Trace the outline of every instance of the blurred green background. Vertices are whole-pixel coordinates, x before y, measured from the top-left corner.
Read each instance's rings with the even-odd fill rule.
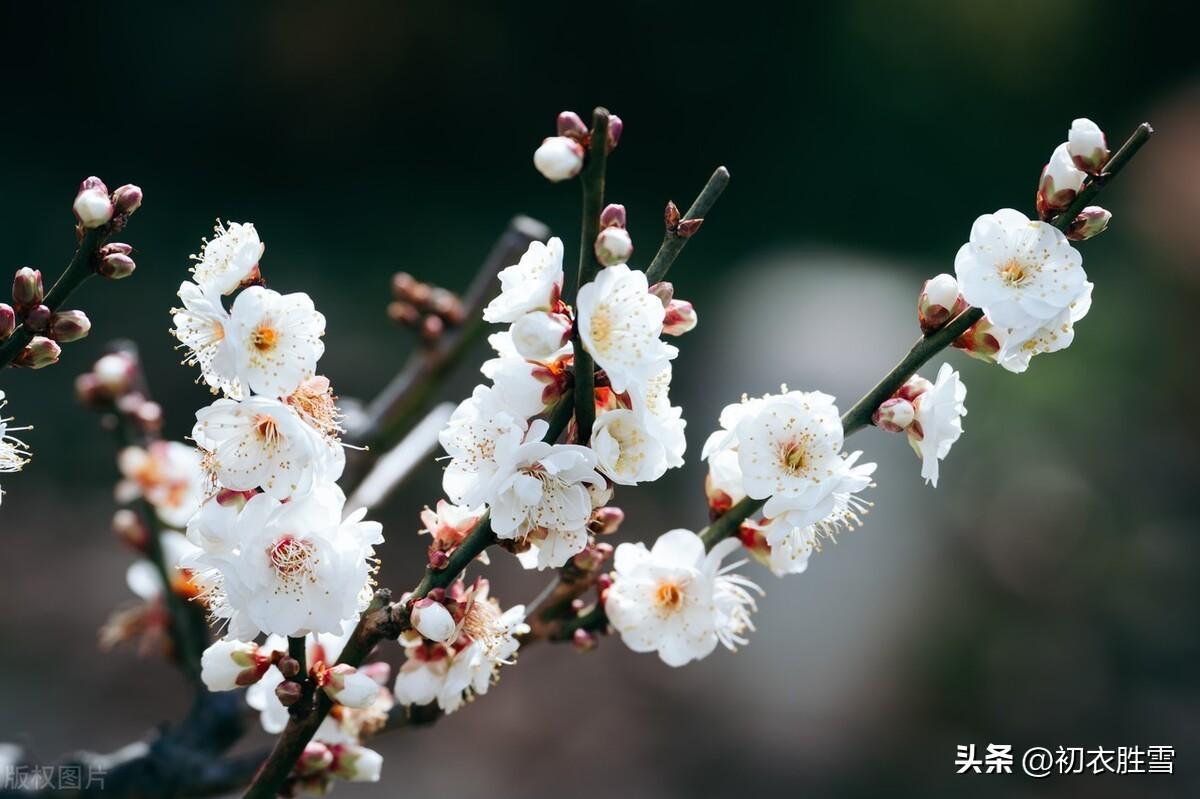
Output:
[[[699,448],[723,404],[779,385],[831,391],[848,407],[915,339],[914,299],[922,278],[948,270],[976,215],[1010,205],[1031,214],[1037,173],[1076,115],[1095,119],[1116,143],[1144,119],[1159,133],[1101,202],[1115,214],[1111,231],[1082,247],[1096,300],[1070,351],[1038,358],[1023,377],[953,355],[969,387],[967,433],[945,465],[939,489],[926,488],[904,440],[871,430],[852,441],[881,464],[870,522],[814,559],[807,574],[781,581],[755,569],[767,591],[751,646],[675,672],[608,639],[589,657],[550,646],[528,652],[487,697],[433,728],[379,739],[387,760],[381,786],[339,786],[346,796],[730,796],[942,797],[1175,797],[1198,795],[1197,584],[1195,307],[1200,276],[1200,79],[1192,26],[1178,4],[1090,2],[922,3],[676,5],[524,3],[5,4],[2,36],[5,268],[31,265],[55,275],[72,253],[71,197],[83,176],[140,184],[147,198],[124,237],[136,246],[137,275],[121,284],[91,282],[72,300],[94,320],[92,338],[67,347],[60,365],[37,373],[6,372],[1,382],[37,456],[23,474],[6,476],[0,522],[0,737],[47,761],[72,748],[114,749],[185,710],[183,679],[167,665],[126,648],[100,655],[94,632],[112,610],[133,601],[123,582],[130,556],[108,534],[115,469],[111,442],[73,401],[71,383],[115,336],[138,342],[172,437],[186,436],[194,409],[208,402],[166,334],[175,290],[215,218],[255,222],[268,246],[262,269],[275,289],[311,292],[329,321],[324,369],[345,397],[370,398],[402,364],[414,342],[385,318],[389,275],[399,269],[461,289],[511,215],[529,213],[577,247],[578,185],[548,185],[530,163],[559,110],[607,105],[626,125],[610,167],[608,199],[626,204],[640,267],[658,246],[664,202],[689,203],[715,165],[728,165],[734,182],[672,273],[678,295],[695,302],[702,325],[682,341],[673,396],[689,421],[689,464],[655,485],[620,491],[628,540],[706,521]],[[1174,745],[1174,776],[955,776],[954,745],[1060,746]],[[435,463],[376,514],[389,534],[380,581],[399,589],[413,581],[423,561],[416,511],[440,496]],[[493,589],[506,603],[530,600],[546,581],[500,562]],[[456,400],[478,379],[467,364],[445,394]]]

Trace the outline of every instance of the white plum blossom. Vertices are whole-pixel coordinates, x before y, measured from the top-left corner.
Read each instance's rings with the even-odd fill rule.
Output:
[[[484,504],[487,500],[498,471],[500,460],[509,459],[523,441],[527,428],[524,418],[512,413],[502,405],[493,389],[477,385],[471,397],[461,403],[452,415],[447,425],[439,434],[439,441],[451,459],[443,474],[443,488],[453,503],[474,507]]]
[[[578,174],[583,167],[584,153],[583,147],[574,139],[563,136],[546,137],[534,153],[533,160],[536,169],[546,178],[552,182],[560,182],[571,178]]]
[[[663,445],[667,468],[680,468],[684,463],[684,454],[686,450],[685,421],[682,417],[682,408],[670,404],[669,392],[672,375],[672,366],[668,361],[660,371],[643,384],[632,386],[630,390],[633,410],[638,413],[650,435]]]
[[[527,359],[538,360],[552,359],[568,344],[571,330],[570,320],[563,314],[540,311],[533,311],[518,318],[511,326],[510,332],[513,345],[520,356]]]
[[[596,456],[598,470],[617,484],[629,485],[656,480],[664,474],[668,467],[665,447],[647,428],[643,421],[634,411],[626,409],[617,409],[602,412],[596,417],[592,432],[591,447]]]
[[[907,429],[909,442],[922,460],[921,476],[936,488],[939,474],[939,461],[947,456],[952,446],[963,433],[962,418],[967,412],[965,407],[966,387],[960,380],[959,373],[945,362],[940,368],[936,381],[923,391],[914,401],[915,418]]]
[[[559,396],[556,387],[538,378],[540,365],[520,357],[499,357],[485,361],[480,370],[493,384],[492,389],[498,403],[518,417],[526,418],[541,414]]]
[[[205,495],[205,477],[200,455],[196,449],[179,442],[157,441],[144,448],[136,446],[127,447],[118,454],[118,467],[124,479],[117,486],[117,499],[123,503],[143,498],[152,506],[163,523],[174,528],[182,528],[200,507]]]
[[[325,331],[325,317],[315,309],[312,298],[302,292],[283,295],[260,286],[253,286],[242,291],[234,301],[226,331],[238,379],[254,393],[280,398],[290,393],[305,380],[314,375],[317,362],[325,350],[321,338]]]
[[[661,372],[677,354],[677,348],[660,341],[665,311],[660,299],[649,293],[645,274],[621,264],[600,270],[595,280],[580,288],[577,300],[578,327],[580,339],[599,367],[604,369],[614,391],[625,392],[635,386],[642,385]]]
[[[517,447],[497,452],[497,469],[486,499],[491,509],[492,529],[499,539],[520,539],[537,545],[537,568],[558,567],[585,548],[588,536],[587,527],[593,508],[592,497],[587,484],[603,484],[603,478],[595,471],[596,455],[590,448],[574,445],[550,444],[543,441],[549,425],[537,419],[530,426],[526,439]]]
[[[22,440],[13,436],[13,432],[31,429],[27,427],[17,428],[10,427],[9,423],[14,420],[10,417],[0,416],[0,473],[13,473],[21,470],[30,458],[28,447]],[[0,412],[6,407],[7,403],[5,391],[0,390]],[[0,499],[4,493],[0,491]]]
[[[240,685],[246,670],[256,670],[257,666],[262,665],[264,658],[259,655],[259,647],[256,643],[230,640],[218,640],[209,646],[201,656],[201,678],[207,688],[214,692],[234,690]]]
[[[563,283],[563,242],[555,236],[545,243],[533,241],[517,264],[506,267],[498,275],[501,285],[501,293],[484,308],[483,316],[486,321],[494,323],[513,323],[525,314],[535,311],[551,311],[559,299]]]
[[[1091,285],[1082,266],[1081,257],[1061,231],[1048,223],[1030,220],[1015,210],[1003,209],[979,217],[972,227],[969,242],[960,247],[955,260],[955,270],[966,302],[981,308],[991,324],[1004,330],[1006,351],[1011,355],[1027,347],[1037,351],[1052,351],[1070,344],[1070,336],[1064,335],[1073,321],[1083,317],[1090,305]]]
[[[257,275],[259,261],[265,249],[253,224],[231,223],[227,226],[219,222],[214,229],[214,237],[206,241],[200,254],[191,257],[197,262],[192,268],[194,279],[201,287],[222,295],[229,295],[244,283],[254,279]]]
[[[186,281],[179,286],[178,295],[184,307],[172,309],[174,327],[172,332],[187,352],[184,364],[198,366],[203,380],[214,392],[221,391],[229,398],[240,399],[245,395],[245,388],[238,377],[230,335],[230,316],[223,306],[220,294],[214,290],[207,290],[194,283]]]
[[[666,665],[680,666],[710,654],[719,643],[732,650],[746,642],[744,634],[754,628],[749,615],[757,608],[752,592],[761,592],[756,585],[740,575],[729,574],[739,563],[722,568],[721,561],[740,545],[736,539],[724,539],[707,554],[701,538],[689,530],[678,529],[662,534],[649,551],[644,544],[621,543],[615,551],[613,582],[606,595],[605,613],[628,647],[637,652],[656,652]]]
[[[261,632],[294,637],[312,632],[342,632],[344,621],[357,615],[369,600],[375,546],[383,541],[379,523],[363,521],[365,508],[342,519],[345,497],[334,484],[323,484],[301,497],[282,504],[267,494],[258,494],[248,500],[236,519],[237,546],[231,549],[221,546],[199,552],[184,562],[197,576],[198,582],[206,588],[211,613],[215,619],[228,621],[228,637],[248,641]],[[192,540],[224,540],[220,533],[208,534],[198,529]]]
[[[198,411],[192,437],[204,453],[205,464],[222,486],[239,492],[259,488],[279,500],[308,491],[317,480],[338,480],[343,469],[345,456],[341,447],[304,422],[292,407],[275,399],[261,396],[252,396],[240,401],[223,398]]]
[[[994,359],[1009,372],[1020,373],[1026,371],[1034,355],[1062,350],[1068,347],[1074,340],[1074,324],[1085,316],[1091,308],[1093,283],[1087,282],[1081,295],[1055,317],[1047,322],[1020,330],[1003,331],[997,338],[1001,347]]]

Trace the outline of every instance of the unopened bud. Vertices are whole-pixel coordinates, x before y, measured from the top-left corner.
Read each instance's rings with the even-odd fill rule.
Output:
[[[1003,345],[1005,334],[1003,329],[993,326],[987,318],[983,317],[955,340],[952,346],[963,351],[969,356],[989,362],[995,362],[996,356]]]
[[[231,640],[218,640],[208,647],[201,656],[201,677],[206,687],[211,691],[226,691],[258,682],[269,666],[269,659],[259,656],[259,648],[256,643]]]
[[[918,299],[918,319],[922,331],[927,334],[940,329],[953,317],[959,304],[959,288],[955,277],[947,273],[943,273],[925,281]]]
[[[103,277],[114,280],[123,279],[132,275],[136,268],[136,264],[129,255],[121,253],[112,253],[100,259],[96,272]]]
[[[428,554],[428,561],[429,567],[435,570],[441,570],[446,568],[449,564],[449,555],[445,550],[431,548]]]
[[[46,332],[50,324],[52,316],[52,312],[46,305],[42,304],[34,307],[28,311],[25,317],[25,325],[27,329],[35,333],[42,333]]]
[[[510,328],[512,343],[517,351],[523,358],[540,361],[548,359],[564,346],[570,338],[572,328],[570,319],[562,314],[539,311],[533,311],[517,319]]]
[[[284,680],[277,685],[275,689],[276,696],[282,705],[289,707],[297,703],[303,696],[303,686],[298,682],[288,680]]]
[[[598,637],[591,631],[580,628],[575,630],[572,636],[572,645],[575,650],[582,652],[586,652],[595,650],[599,643]]]
[[[667,230],[673,232],[677,227],[681,219],[681,214],[678,208],[673,201],[668,201],[664,213],[664,224]]]
[[[607,151],[610,152],[618,146],[623,130],[623,120],[618,116],[610,113],[608,129],[607,146]]]
[[[381,755],[375,751],[355,744],[342,744],[336,747],[335,763],[333,767],[333,773],[340,778],[354,782],[376,782],[380,780],[383,759]]]
[[[318,741],[311,741],[305,747],[303,752],[297,762],[295,768],[297,775],[301,777],[310,777],[325,771],[331,767],[334,761],[334,755],[326,745]]]
[[[0,341],[5,340],[11,336],[15,329],[16,323],[16,313],[13,307],[5,303],[0,303]]]
[[[622,228],[626,227],[626,210],[624,206],[619,204],[608,204],[602,211],[599,218],[600,227],[618,227]]]
[[[84,312],[77,310],[70,310],[57,313],[52,316],[49,323],[50,337],[61,343],[69,343],[86,337],[90,331],[91,325],[90,321]]]
[[[409,327],[415,327],[421,322],[421,315],[417,308],[408,302],[398,300],[389,304],[387,310],[388,316],[396,323]]]
[[[12,295],[15,309],[19,314],[23,315],[42,303],[44,296],[44,289],[41,271],[26,267],[17,270],[14,276]]]
[[[163,412],[162,407],[159,403],[152,401],[142,401],[133,415],[140,429],[146,432],[156,432],[162,430],[163,420]]]
[[[612,266],[618,264],[627,263],[633,252],[633,244],[630,236],[626,228],[613,226],[602,228],[595,241],[594,249],[597,260],[604,266]]]
[[[347,664],[338,664],[327,672],[329,681],[322,687],[333,700],[346,707],[360,709],[370,706],[379,695],[380,685],[368,675]]]
[[[578,142],[565,136],[547,137],[535,152],[533,160],[536,168],[543,176],[552,182],[560,182],[574,177],[582,170],[584,156],[584,150]]]
[[[142,552],[149,540],[149,535],[146,527],[139,516],[135,511],[125,508],[115,512],[112,521],[111,529],[117,538],[135,551]]]
[[[90,177],[81,184],[73,205],[73,211],[78,221],[84,228],[91,229],[100,227],[106,224],[111,220],[114,210],[108,189],[100,179],[95,177]]]
[[[414,603],[410,617],[413,627],[426,639],[441,643],[448,643],[457,637],[457,628],[453,617],[445,606],[429,598],[424,598]]]
[[[218,488],[213,500],[223,507],[234,507],[241,510],[248,501],[255,496],[257,492],[253,490],[241,491],[225,488]]]
[[[14,362],[15,366],[34,369],[39,369],[54,364],[59,360],[61,353],[61,347],[55,342],[45,337],[35,336]]]
[[[872,417],[873,424],[878,427],[888,432],[900,432],[908,428],[915,417],[915,410],[909,400],[898,397],[892,397],[881,404]]]
[[[277,668],[286,680],[293,680],[300,675],[301,667],[298,660],[289,656],[284,656],[278,661]]]
[[[116,211],[126,215],[130,215],[136,211],[142,203],[143,197],[142,190],[137,186],[130,184],[126,184],[117,188],[113,193],[112,198]]]
[[[420,334],[423,340],[427,343],[433,343],[439,340],[445,331],[445,323],[440,316],[429,315],[423,318],[420,327]]]
[[[1036,202],[1038,212],[1041,219],[1048,221],[1068,207],[1079,192],[1086,177],[1085,173],[1076,167],[1068,150],[1068,144],[1062,143],[1054,150],[1048,164],[1044,167],[1037,191]]]
[[[579,115],[571,111],[562,111],[557,118],[557,132],[560,137],[568,137],[578,141],[584,139],[588,133],[587,127]]]
[[[133,249],[131,245],[125,243],[115,242],[111,242],[101,247],[98,251],[98,255],[103,258],[113,254],[119,254],[128,255],[132,253]]]
[[[1093,122],[1085,117],[1073,120],[1068,137],[1068,150],[1076,167],[1089,174],[1095,175],[1101,173],[1109,158],[1109,152],[1104,132]]]
[[[595,509],[592,514],[588,529],[595,535],[608,535],[617,532],[624,520],[625,514],[621,508],[613,506],[604,506]]]
[[[761,524],[752,520],[746,520],[739,526],[737,535],[743,546],[756,561],[765,566],[770,566],[771,550]]]
[[[1112,217],[1110,212],[1100,206],[1088,206],[1072,221],[1066,233],[1067,238],[1074,241],[1081,241],[1089,239],[1105,231]]]
[[[696,327],[698,320],[697,315],[691,303],[687,301],[676,299],[672,299],[666,308],[664,317],[662,333],[666,335],[677,336],[690,331]]]
[[[704,222],[704,218],[695,218],[691,219],[684,219],[679,222],[675,229],[675,235],[681,238],[690,238],[698,232]]]
[[[131,388],[137,376],[137,364],[131,356],[123,353],[113,353],[103,356],[98,360],[93,368],[93,372],[102,387],[112,397],[119,397],[127,393]]]
[[[575,567],[584,572],[593,572],[599,570],[612,555],[613,551],[612,545],[607,543],[594,543],[585,547],[583,551],[574,556],[572,561]]]
[[[894,398],[901,399],[913,404],[920,396],[932,387],[932,383],[928,380],[918,375],[914,375],[897,391]]]

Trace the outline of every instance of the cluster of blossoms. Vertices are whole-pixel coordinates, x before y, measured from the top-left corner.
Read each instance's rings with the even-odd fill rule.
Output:
[[[192,435],[210,485],[209,496],[186,523],[187,537],[196,550],[182,561],[201,590],[211,616],[227,626],[227,638],[205,652],[205,680],[211,690],[226,690],[256,682],[285,655],[274,642],[311,635],[340,634],[353,627],[372,594],[375,546],[383,541],[380,524],[364,521],[365,509],[345,516],[345,496],[337,485],[345,464],[338,413],[329,381],[315,372],[324,347],[325,320],[306,293],[282,294],[264,287],[258,264],[265,248],[252,224],[217,225],[215,237],[206,243],[192,270],[194,281],[183,282],[178,293],[184,307],[174,310],[174,333],[188,353],[185,362],[199,366],[202,380],[222,397],[197,412]],[[309,663],[308,677],[344,707],[360,709],[376,703],[379,683],[349,666],[333,666],[329,656]],[[289,704],[299,700],[297,669],[276,687],[276,699]],[[250,642],[262,633],[272,637],[261,648]],[[333,773],[350,761],[336,758]],[[236,293],[228,309],[223,298]]]
[[[29,461],[28,447],[23,440],[11,434],[30,429],[29,427],[11,427],[12,418],[0,415],[0,473],[10,473],[18,471]],[[0,389],[0,413],[7,405],[6,393]],[[0,490],[0,502],[4,491]]]

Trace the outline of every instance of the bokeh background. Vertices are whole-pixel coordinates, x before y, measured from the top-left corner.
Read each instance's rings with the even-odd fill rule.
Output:
[[[1112,230],[1083,247],[1096,302],[1069,352],[1038,358],[1023,377],[953,355],[969,387],[967,426],[936,491],[923,485],[905,441],[871,430],[852,442],[881,464],[870,522],[815,558],[807,574],[781,581],[756,570],[767,591],[751,646],[674,671],[611,640],[586,657],[566,647],[532,649],[481,702],[427,730],[397,732],[377,742],[387,757],[381,786],[338,786],[340,796],[825,796],[1182,797],[1200,792],[1197,606],[1196,298],[1200,287],[1200,78],[1192,31],[1176,5],[1095,0],[920,3],[720,4],[519,3],[5,4],[1,33],[4,266],[58,271],[72,252],[70,204],[77,181],[90,174],[143,186],[147,196],[126,237],[137,245],[137,275],[122,284],[89,283],[75,301],[93,318],[93,334],[48,371],[4,374],[12,414],[33,425],[34,463],[8,479],[0,523],[0,736],[47,762],[74,748],[113,750],[186,709],[184,681],[169,665],[126,648],[100,654],[95,631],[112,610],[133,602],[123,580],[131,556],[111,538],[113,443],[73,401],[71,383],[115,336],[138,342],[173,438],[187,435],[193,410],[208,401],[166,334],[174,292],[214,218],[255,222],[268,245],[263,267],[275,288],[310,291],[329,320],[324,367],[344,396],[370,398],[403,363],[414,341],[385,317],[389,275],[399,268],[459,289],[513,213],[532,214],[577,247],[578,185],[548,185],[529,160],[559,111],[605,104],[625,120],[625,135],[610,165],[609,198],[628,206],[639,266],[655,251],[667,199],[687,205],[716,164],[728,164],[734,182],[672,273],[678,294],[695,302],[702,325],[682,341],[673,394],[689,419],[690,464],[654,485],[620,492],[627,539],[706,522],[698,449],[723,404],[779,385],[830,390],[848,407],[915,338],[914,298],[921,279],[948,269],[975,216],[1008,205],[1031,213],[1037,173],[1076,115],[1093,117],[1117,140],[1146,118],[1159,134],[1102,201],[1115,215]],[[1174,745],[1175,776],[955,776],[955,744],[1033,746]],[[388,531],[380,582],[402,589],[424,562],[416,511],[440,495],[434,462],[376,514]],[[494,589],[506,602],[529,601],[545,582],[500,559]],[[455,400],[479,379],[466,364],[444,395]]]

